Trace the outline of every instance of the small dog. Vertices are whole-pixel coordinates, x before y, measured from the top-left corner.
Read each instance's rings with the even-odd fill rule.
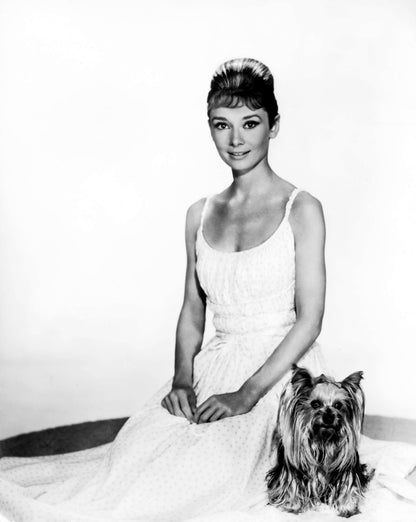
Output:
[[[306,369],[293,365],[293,374],[282,393],[278,413],[278,419],[273,441],[277,448],[277,465],[269,471],[266,477],[268,489],[269,503],[292,513],[300,513],[324,503],[336,509],[338,515],[348,517],[359,513],[359,504],[375,470],[368,470],[366,465],[360,463],[357,449],[364,415],[364,395],[360,385],[363,373],[359,372],[353,373],[340,382],[324,375],[314,378]]]

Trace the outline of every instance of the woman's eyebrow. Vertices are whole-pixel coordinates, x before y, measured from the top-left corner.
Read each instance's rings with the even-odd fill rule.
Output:
[[[258,114],[254,114],[252,115],[245,116],[244,115],[243,120],[250,119],[254,117],[258,117],[258,118],[262,119],[260,115]]]
[[[245,120],[250,119],[254,117],[259,117],[257,118],[262,119],[260,115],[258,114],[254,114],[252,115],[248,115],[243,117],[242,119]],[[228,121],[227,118],[220,116],[215,116],[211,118],[213,119],[211,120],[217,120]]]

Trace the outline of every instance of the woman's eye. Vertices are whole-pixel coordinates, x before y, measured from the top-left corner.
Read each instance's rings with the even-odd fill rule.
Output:
[[[255,128],[259,123],[259,122],[252,120],[250,120],[246,122],[245,127],[249,129]]]
[[[222,130],[226,128],[227,128],[227,124],[223,122],[219,122],[214,125],[214,127],[217,129]]]

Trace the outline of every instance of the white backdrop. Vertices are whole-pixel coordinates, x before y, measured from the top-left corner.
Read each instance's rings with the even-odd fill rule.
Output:
[[[335,0],[121,1],[109,0],[37,1],[3,0],[0,4],[0,130],[1,134],[0,293],[0,437],[63,424],[132,414],[172,373],[176,322],[182,301],[185,267],[184,222],[187,207],[198,198],[223,189],[231,180],[231,174],[217,155],[208,133],[205,102],[211,76],[218,64],[231,57],[251,56],[265,62],[275,75],[282,130],[272,144],[271,163],[277,173],[321,199],[327,220],[328,293],[325,321],[320,340],[337,379],[359,369],[364,370],[368,413],[416,418],[414,402],[415,223],[416,53],[416,4],[410,0]]]

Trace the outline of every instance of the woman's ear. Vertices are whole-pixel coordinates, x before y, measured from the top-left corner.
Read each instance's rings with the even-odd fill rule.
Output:
[[[279,131],[280,125],[280,116],[281,115],[277,114],[270,129],[269,134],[269,138],[275,138],[277,135]]]

